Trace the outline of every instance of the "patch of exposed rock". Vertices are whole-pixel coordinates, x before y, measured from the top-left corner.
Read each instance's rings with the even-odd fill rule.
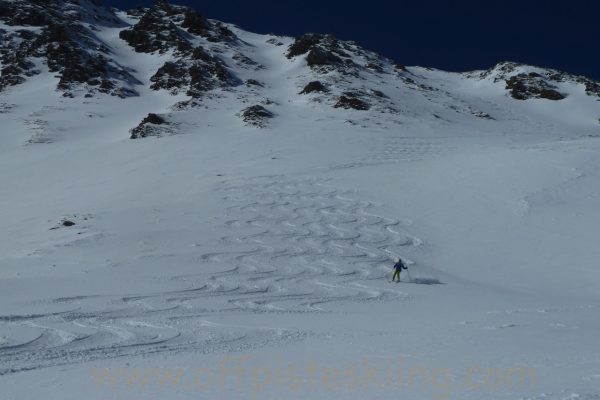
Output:
[[[225,42],[231,44],[238,40],[233,33],[221,23],[208,20],[194,10],[186,7],[172,5],[165,0],[157,2],[152,8],[132,11],[139,15],[139,21],[130,28],[120,32],[120,37],[127,41],[136,51],[147,53],[165,53],[172,50],[176,59],[164,63],[151,78],[151,88],[155,90],[166,90],[174,94],[183,93],[198,99],[207,91],[215,88],[238,85],[242,82],[231,72],[223,60],[211,50],[194,43],[190,35],[197,35],[211,42]]]
[[[551,69],[545,69],[512,62],[502,62],[489,69],[479,74],[479,79],[492,78],[494,82],[504,81],[507,89],[513,98],[521,100],[533,98],[539,98],[553,100],[560,100],[568,96],[560,91],[557,84],[564,82],[569,82],[583,85],[587,95],[600,97],[600,83],[582,76],[575,75]]]
[[[34,59],[42,59],[47,65],[50,71],[59,75],[58,89],[64,92],[64,96],[73,96],[75,91],[81,88],[87,91],[88,97],[98,92],[123,97],[137,96],[133,86],[139,83],[132,75],[113,60],[110,52],[96,35],[90,24],[114,27],[123,24],[108,8],[100,6],[99,2],[86,0],[69,0],[47,1],[35,0],[14,2],[5,0],[0,0],[0,19],[8,26],[18,26],[23,28],[8,31],[0,29],[2,40],[0,44],[0,61],[3,66],[0,76],[0,90],[22,83],[28,78],[41,72],[35,66]]]
[[[559,92],[557,87],[551,84],[547,81],[539,74],[534,72],[526,73],[523,73],[515,75],[506,80],[506,89],[508,89],[511,96],[516,99],[523,100],[534,98],[541,98],[551,100],[562,100],[567,96]]]
[[[328,92],[329,91],[327,87],[322,83],[319,81],[312,81],[307,84],[299,94],[307,94],[315,92],[324,93]]]
[[[241,114],[244,122],[249,125],[259,127],[265,127],[270,119],[274,118],[274,114],[261,105],[254,105],[244,109]]]
[[[153,113],[149,113],[140,123],[139,125],[134,128],[130,130],[130,139],[136,139],[143,138],[151,136],[161,136],[170,131],[167,129],[165,129],[169,124],[166,119],[159,115]]]
[[[364,111],[370,109],[370,105],[367,102],[360,98],[360,94],[356,92],[352,92],[348,91],[343,93],[338,99],[337,103],[333,106],[336,108],[352,109]]]

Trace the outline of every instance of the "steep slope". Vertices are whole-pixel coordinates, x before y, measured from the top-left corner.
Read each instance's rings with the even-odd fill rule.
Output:
[[[296,38],[251,33],[233,25],[211,20],[191,9],[159,1],[152,7],[119,12],[85,0],[48,2],[2,0],[2,87],[0,103],[0,276],[0,383],[3,399],[211,398],[446,399],[597,399],[600,356],[597,344],[600,277],[597,266],[600,186],[600,103],[594,81],[553,70],[504,62],[484,71],[453,73],[422,67],[407,67],[333,36],[310,33]],[[399,256],[410,266],[399,284],[388,283],[390,268]]]
[[[64,96],[73,96],[72,90],[81,89],[88,97],[96,93],[108,93],[122,98],[138,94],[131,87],[139,83],[127,70],[111,57],[110,49],[94,33],[104,27],[124,26],[122,22],[109,10],[89,0],[78,1],[64,0],[50,2],[44,1],[25,1],[3,0],[0,4],[0,18],[4,24],[1,28],[2,38],[0,53],[2,72],[0,76],[0,89],[23,83],[26,78],[41,73],[43,68],[52,73],[57,73],[60,79],[57,86],[62,91]]]
[[[172,133],[178,129],[154,127],[145,129],[147,113],[163,113],[165,122],[188,117],[176,114],[189,107],[214,109],[235,108],[235,114],[250,125],[266,127],[288,112],[285,108],[292,105],[308,113],[322,105],[338,109],[337,119],[361,126],[392,126],[431,117],[441,124],[457,122],[457,114],[469,116],[468,123],[485,130],[499,120],[514,120],[516,114],[529,115],[532,108],[529,103],[511,102],[504,99],[554,101],[558,104],[541,106],[553,110],[538,123],[547,123],[548,115],[571,114],[582,107],[593,111],[600,92],[598,82],[561,72],[511,63],[500,63],[489,70],[460,74],[404,66],[330,35],[306,34],[294,39],[272,36],[254,35],[223,23],[207,19],[194,10],[160,1],[153,6],[119,13],[88,1],[22,2],[3,0],[0,7],[3,24],[1,87],[6,90],[45,70],[58,75],[57,87],[63,95],[93,97],[104,104],[113,103],[118,107],[119,101],[102,97],[102,92],[123,97],[136,96],[149,89],[176,95],[169,116],[161,109],[149,109],[141,117],[134,138]],[[597,114],[577,122],[591,127],[597,124]],[[563,125],[563,118],[556,118],[556,124]],[[127,45],[134,53],[122,50]]]

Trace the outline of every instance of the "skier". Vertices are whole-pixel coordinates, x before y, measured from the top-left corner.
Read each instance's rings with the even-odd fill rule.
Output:
[[[396,282],[396,276],[398,278],[397,281],[398,282],[400,282],[400,276],[402,269],[407,270],[408,268],[409,267],[405,266],[402,260],[403,259],[398,259],[398,261],[394,266],[394,271],[392,279],[393,282]]]

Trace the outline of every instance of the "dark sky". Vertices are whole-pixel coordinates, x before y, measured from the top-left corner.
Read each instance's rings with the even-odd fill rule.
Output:
[[[192,6],[207,17],[234,23],[247,30],[259,33],[275,33],[295,36],[307,32],[331,33],[342,39],[353,40],[363,46],[407,65],[420,65],[455,71],[464,71],[489,67],[499,61],[508,60],[555,68],[591,77],[600,80],[600,0],[527,1],[465,0],[360,1],[326,0],[172,0],[172,3]],[[154,0],[105,0],[104,3],[125,9],[141,4],[150,5]]]

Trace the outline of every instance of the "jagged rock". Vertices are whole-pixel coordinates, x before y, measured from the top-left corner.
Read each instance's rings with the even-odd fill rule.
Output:
[[[172,5],[167,1],[161,0],[148,9],[140,8],[128,12],[133,16],[140,16],[138,23],[133,27],[122,32],[120,36],[139,52],[152,52],[156,51],[163,52],[173,48],[183,51],[191,49],[192,45],[184,36],[176,25],[180,23],[181,28],[192,34],[202,36],[212,42],[231,42],[237,39],[231,30],[219,22],[210,21],[191,8]]]
[[[11,26],[31,26],[33,29],[24,28],[2,34],[0,45],[0,64],[4,65],[0,78],[0,91],[4,88],[22,83],[29,77],[39,73],[31,59],[41,59],[45,61],[50,71],[57,73],[59,77],[58,89],[64,91],[64,96],[73,96],[71,91],[78,88],[88,89],[87,97],[96,92],[107,93],[118,96],[129,96],[138,94],[128,86],[138,83],[127,71],[111,61],[108,50],[94,34],[93,29],[80,22],[93,20],[95,24],[102,24],[115,27],[118,23],[117,17],[107,8],[98,9],[93,15],[77,0],[59,0],[50,2],[40,1],[21,1],[17,2],[0,0],[0,17],[5,24]]]
[[[158,90],[163,89],[172,91],[176,88],[175,93],[179,89],[189,84],[189,72],[187,67],[171,61],[166,61],[150,79],[150,81],[154,83],[149,87],[154,90]]]
[[[499,82],[504,81],[511,96],[517,99],[542,98],[553,100],[559,100],[563,99],[567,96],[558,90],[556,83],[566,82],[577,83],[584,85],[586,94],[592,96],[596,96],[600,97],[600,83],[582,76],[578,76],[551,69],[544,69],[523,64],[511,62],[500,62],[493,67],[479,74],[480,79],[492,78],[494,82]],[[471,73],[466,76],[473,76]]]
[[[357,97],[357,94],[353,92],[344,92],[339,98],[337,103],[333,106],[336,108],[340,108],[360,110],[369,110],[370,107],[368,103]]]
[[[553,89],[541,89],[540,93],[539,94],[539,98],[542,98],[556,101],[559,100],[566,98],[566,96]]]
[[[509,90],[512,97],[519,100],[523,100],[533,98],[542,98],[552,100],[563,100],[566,96],[557,91],[555,86],[550,84],[539,74],[532,72],[528,74],[523,73],[512,76],[506,82],[506,89]]]
[[[167,121],[162,117],[158,115],[153,113],[149,113],[140,123],[138,126],[130,130],[130,139],[135,139],[142,138],[150,136],[159,136],[163,131],[157,128],[161,125],[167,124]]]
[[[334,65],[343,63],[339,57],[332,53],[323,49],[319,48],[313,48],[308,54],[306,58],[308,66]]]
[[[296,39],[294,43],[288,48],[287,58],[291,59],[292,58],[299,55],[305,54],[314,46],[320,42],[324,35],[322,35],[311,33],[306,33]]]
[[[203,36],[209,36],[209,31],[210,27],[209,21],[194,10],[187,10],[184,15],[184,19],[181,25],[182,27],[187,29],[190,33]]]
[[[163,15],[159,12],[165,8],[160,6],[161,3],[157,3],[154,7],[148,10],[133,27],[124,30],[119,33],[119,37],[124,40],[138,52],[145,53],[151,53],[155,52],[164,53],[172,49],[182,52],[187,52],[192,50],[192,46],[188,40],[183,36],[176,25],[171,21],[163,17]]]
[[[184,18],[181,27],[187,29],[188,32],[193,34],[202,36],[213,42],[224,42],[236,39],[234,33],[220,22],[211,22],[194,10],[189,9],[184,12]]]
[[[183,92],[195,98],[201,97],[206,91],[219,87],[232,86],[241,83],[239,79],[230,72],[224,62],[218,57],[211,54],[208,50],[201,46],[193,47],[189,34],[204,36],[210,41],[218,41],[235,39],[235,35],[220,23],[207,20],[195,11],[185,7],[170,5],[167,1],[162,1],[146,11],[135,26],[121,32],[120,36],[139,52],[155,52],[164,53],[171,50],[175,51],[176,60],[166,62],[151,78],[152,83],[151,88],[155,90],[165,89],[175,94]],[[181,21],[181,28],[175,24]],[[185,33],[180,28],[186,29],[189,33]]]
[[[319,81],[312,81],[307,84],[299,94],[306,94],[314,92],[319,92],[323,93],[328,91],[327,87],[324,85]]]
[[[343,70],[347,67],[351,67],[355,66],[351,56],[345,51],[343,47],[348,47],[348,45],[338,41],[333,35],[324,35],[312,33],[306,33],[297,38],[290,46],[286,57],[290,59],[296,56],[306,54],[307,65],[316,68],[327,67],[336,68]]]
[[[599,97],[600,97],[600,83],[590,80],[586,78],[583,78],[583,82],[585,86],[586,93],[589,95],[595,95]]]
[[[224,63],[219,59],[215,57],[209,62],[201,63],[197,62],[191,65],[189,69],[190,83],[190,87],[187,94],[191,96],[196,97],[200,95],[204,92],[220,85],[223,86],[227,86],[239,84],[239,79],[236,77],[226,68]]]
[[[206,62],[210,62],[213,60],[213,56],[212,56],[208,53],[206,51],[202,46],[199,46],[195,48],[194,49],[191,56],[192,60],[201,60]]]
[[[176,15],[180,9],[181,8],[177,6],[173,6],[168,0],[155,0],[153,8],[160,11],[161,11],[165,13],[165,15],[170,16]]]
[[[203,48],[200,46],[194,49],[190,58],[177,61],[167,61],[151,78],[152,83],[151,88],[155,90],[165,89],[175,94],[185,91],[189,95],[193,97],[201,97],[204,92],[220,86],[227,86],[239,84],[239,79],[232,74],[227,68],[222,60],[217,57],[211,55]]]
[[[253,105],[242,110],[242,117],[244,121],[249,125],[260,127],[265,127],[269,119],[273,118],[274,114],[270,111],[260,105]]]

